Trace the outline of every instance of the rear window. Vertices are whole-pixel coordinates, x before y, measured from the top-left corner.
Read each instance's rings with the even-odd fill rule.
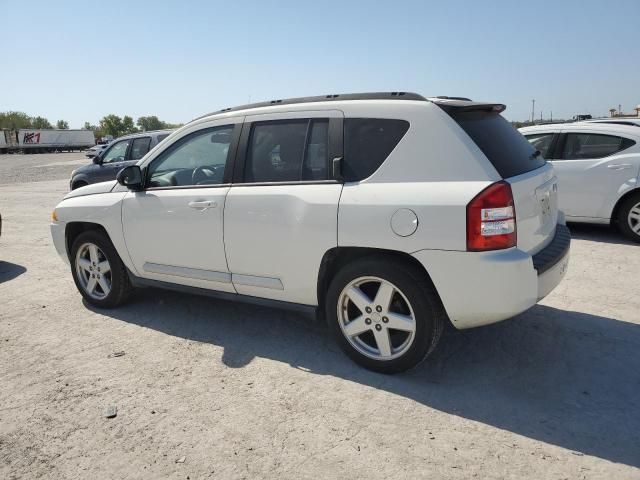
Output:
[[[404,120],[390,119],[360,118],[349,118],[344,120],[344,159],[343,174],[346,181],[360,181],[370,176],[378,169],[405,134],[409,127],[409,122]]]
[[[542,155],[535,156],[536,149],[505,119],[497,112],[476,111],[460,112],[454,111],[450,113],[452,117],[471,138],[494,166],[496,170],[503,178],[507,178],[522,174],[540,168],[546,163]]]

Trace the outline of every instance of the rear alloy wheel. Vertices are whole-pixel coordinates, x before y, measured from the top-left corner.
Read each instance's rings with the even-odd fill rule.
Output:
[[[388,260],[362,259],[343,268],[334,278],[327,293],[326,311],[328,323],[337,342],[346,354],[357,363],[369,369],[383,373],[395,373],[409,369],[417,365],[435,348],[447,319],[436,291],[423,273],[411,265]]]
[[[416,327],[415,315],[408,300],[396,286],[388,281],[377,277],[359,277],[345,286],[338,299],[338,320],[344,336],[359,353],[375,360],[384,361],[400,357],[410,348],[414,340]]]
[[[618,217],[618,225],[623,234],[633,241],[640,243],[640,194],[635,194],[625,200],[620,207]]]

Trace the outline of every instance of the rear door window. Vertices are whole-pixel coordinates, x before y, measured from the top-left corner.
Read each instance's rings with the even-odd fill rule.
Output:
[[[130,155],[130,160],[137,160],[143,157],[149,150],[150,143],[151,139],[150,137],[142,137],[134,139],[131,147],[129,155]]]
[[[347,118],[344,122],[344,157],[343,174],[345,181],[359,181],[369,177],[379,168],[409,129],[409,124],[406,120],[392,119],[360,118]]]
[[[562,153],[560,158],[566,160],[591,159],[603,158],[623,150],[635,144],[633,140],[617,136],[589,133],[567,133]]]
[[[244,181],[249,183],[272,182],[289,182],[323,180],[327,180],[328,150],[328,119],[293,119],[288,121],[259,122],[253,123],[249,142],[245,170]]]
[[[543,155],[535,155],[536,149],[505,119],[497,112],[490,112],[481,110],[457,112],[454,110],[449,114],[476,144],[492,164],[501,177],[507,178],[519,175],[542,167],[546,162]]]

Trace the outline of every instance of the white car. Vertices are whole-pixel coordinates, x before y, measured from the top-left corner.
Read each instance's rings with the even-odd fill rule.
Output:
[[[635,126],[593,122],[579,122],[568,124],[552,124],[521,128],[520,131],[544,157],[553,164],[559,181],[559,197],[560,207],[566,215],[567,221],[616,225],[629,239],[640,242],[640,128]]]
[[[447,321],[460,330],[503,320],[527,310],[559,284],[568,267],[570,236],[557,207],[555,171],[500,114],[505,105],[438,98],[427,99],[414,93],[390,93],[335,95],[276,101],[222,110],[187,123],[134,165],[121,170],[116,181],[90,185],[70,192],[54,210],[51,230],[56,250],[70,266],[74,281],[87,302],[99,307],[116,307],[124,301],[134,286],[153,286],[197,292],[225,298],[309,309],[323,313],[337,342],[352,359],[370,369],[391,374],[415,366],[433,350]]]

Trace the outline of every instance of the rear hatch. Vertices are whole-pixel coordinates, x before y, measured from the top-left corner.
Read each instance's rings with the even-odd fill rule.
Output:
[[[515,205],[517,232],[517,247],[534,255],[553,240],[558,219],[557,200],[557,181],[553,168],[508,121],[501,116],[500,112],[504,110],[504,106],[499,104],[482,104],[467,102],[458,102],[454,105],[448,102],[440,105],[448,113],[476,144],[495,168],[499,175],[511,185]]]

